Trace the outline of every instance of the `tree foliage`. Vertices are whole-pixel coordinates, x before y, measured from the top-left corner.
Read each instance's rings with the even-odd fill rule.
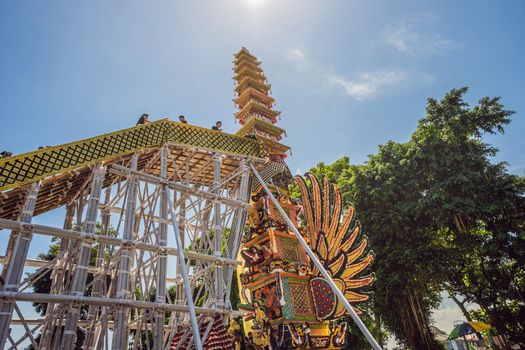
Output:
[[[450,90],[442,100],[429,99],[425,117],[420,120],[416,130],[407,143],[387,142],[362,165],[351,165],[348,158],[343,158],[330,165],[320,163],[312,171],[317,175],[326,174],[341,187],[344,199],[355,203],[359,217],[370,239],[370,245],[378,257],[373,267],[376,275],[372,300],[374,312],[399,339],[412,349],[439,349],[429,328],[432,309],[438,305],[441,291],[445,289],[479,305],[485,318],[500,334],[504,334],[516,342],[525,342],[525,304],[523,299],[525,287],[525,236],[524,232],[525,212],[525,179],[506,172],[505,163],[493,163],[492,158],[498,150],[483,141],[484,134],[502,133],[513,112],[505,109],[498,98],[482,98],[475,107],[470,107],[463,98],[468,88]]]
[[[42,293],[49,294],[52,286],[52,271],[50,269],[38,279],[32,282],[31,287],[35,293]],[[41,260],[51,261],[57,257],[60,249],[60,243],[58,239],[54,238],[46,253],[40,253],[37,257]],[[75,349],[82,349],[85,338],[85,332],[81,327],[77,327],[77,336],[75,344]],[[42,316],[46,316],[48,303],[34,302],[33,306],[36,312]],[[98,247],[95,246],[91,251],[90,261],[90,265],[95,265],[97,255]],[[86,320],[88,311],[86,306],[82,306],[80,310],[80,319]],[[64,276],[64,280],[71,280],[73,276],[70,273],[70,271],[65,271]],[[93,279],[93,274],[88,272],[86,284],[90,284]],[[100,234],[102,228],[100,224],[96,224],[95,234]],[[41,334],[39,333],[35,338],[36,343],[39,344],[41,339]],[[33,345],[28,345],[25,350],[33,350]],[[113,235],[114,229],[109,227],[109,233]],[[91,292],[88,288],[85,295],[87,295]]]

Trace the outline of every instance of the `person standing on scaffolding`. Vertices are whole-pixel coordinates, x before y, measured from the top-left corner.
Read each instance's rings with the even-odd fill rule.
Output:
[[[221,121],[217,121],[213,127],[212,125],[212,130],[218,131],[222,131],[222,123]]]
[[[1,152],[0,153],[0,159],[8,158],[12,156],[12,153],[8,151],[3,151]]]
[[[136,124],[137,125],[146,124],[150,122],[149,117],[149,115],[147,114],[142,114],[139,118]]]

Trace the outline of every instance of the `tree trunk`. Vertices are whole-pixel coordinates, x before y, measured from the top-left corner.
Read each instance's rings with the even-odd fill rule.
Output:
[[[468,322],[471,322],[472,320],[470,314],[464,305],[465,301],[461,302],[459,300],[454,294],[449,291],[448,292],[449,296],[457,305],[461,311]]]
[[[430,329],[428,317],[425,314],[423,305],[421,292],[416,289],[410,288],[405,292],[406,306],[404,310],[404,314],[401,318],[404,333],[409,347],[414,350],[436,350],[443,348],[436,342]]]

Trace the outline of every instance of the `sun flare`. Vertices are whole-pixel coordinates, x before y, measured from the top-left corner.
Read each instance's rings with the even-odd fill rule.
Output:
[[[251,6],[259,6],[266,2],[266,0],[246,0],[247,4]]]

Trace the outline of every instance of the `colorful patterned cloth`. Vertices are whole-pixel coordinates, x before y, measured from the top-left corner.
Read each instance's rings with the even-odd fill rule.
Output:
[[[217,313],[210,322],[213,322],[211,330],[206,340],[203,345],[203,349],[210,350],[234,350],[234,339],[228,332],[222,321],[223,316]],[[188,328],[186,327],[177,332],[171,344],[170,350],[175,350],[181,341]],[[180,344],[179,349],[185,349],[193,338],[193,336],[189,336]],[[200,336],[204,335],[209,323],[204,321],[200,326]],[[196,349],[193,343],[190,349],[192,350]]]

